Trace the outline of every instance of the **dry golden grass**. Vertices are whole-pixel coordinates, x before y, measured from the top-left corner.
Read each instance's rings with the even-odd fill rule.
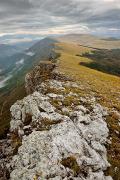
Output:
[[[93,92],[98,96],[101,98],[101,103],[106,106],[109,107],[116,107],[119,111],[120,109],[120,78],[116,76],[105,73],[83,66],[78,63],[83,62],[89,62],[93,61],[87,58],[81,57],[76,56],[76,54],[81,54],[87,51],[91,51],[91,49],[76,45],[77,44],[71,43],[59,43],[56,45],[60,47],[59,51],[58,49],[57,51],[61,53],[61,55],[59,63],[60,70],[68,75],[70,75],[77,81],[81,82],[81,84],[87,87],[90,87],[92,92]]]
[[[80,65],[80,62],[89,62],[93,61],[87,58],[76,56],[77,54],[81,54],[86,52],[90,52],[92,49],[80,46],[74,43],[70,43],[62,42],[56,44],[58,48],[57,47],[57,51],[62,55],[59,59],[59,65],[60,71],[66,74],[67,75],[72,76],[74,80],[78,82],[83,86],[84,86],[84,91],[80,94],[86,96],[84,95],[92,94],[96,97],[99,103],[108,108],[110,112],[113,108],[119,110],[120,112],[120,78],[116,76],[105,73]],[[112,137],[112,142],[113,143],[108,146],[108,157],[110,162],[112,166],[111,167],[106,173],[112,175],[113,179],[118,180],[120,179],[120,151],[119,136],[120,135],[115,132],[120,132],[120,126],[118,126],[118,119],[112,115],[109,115],[107,119],[108,126],[110,131],[110,137]]]

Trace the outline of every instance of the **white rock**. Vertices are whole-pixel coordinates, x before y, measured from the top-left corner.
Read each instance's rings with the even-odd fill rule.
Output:
[[[50,93],[46,95],[49,97],[55,99],[62,100],[63,101],[64,100],[64,96],[63,95],[53,94],[55,93]]]
[[[64,107],[62,109],[63,114],[64,113],[70,114],[70,110],[68,108]]]
[[[49,102],[45,101],[41,103],[37,106],[39,107],[45,111],[45,112],[50,113],[54,112],[55,111],[55,107],[52,106]]]
[[[35,179],[37,174],[39,179],[69,180],[70,178],[74,180],[111,180],[109,176],[107,178],[104,174],[104,170],[106,170],[109,165],[107,158],[107,153],[104,145],[106,142],[108,135],[108,130],[106,122],[104,120],[107,113],[101,105],[93,103],[93,110],[90,112],[82,105],[76,107],[75,111],[71,112],[67,108],[61,107],[62,112],[67,112],[68,117],[58,113],[56,108],[51,105],[50,100],[52,98],[58,98],[64,100],[64,95],[60,95],[52,93],[45,95],[43,95],[41,90],[41,93],[35,92],[14,104],[11,108],[12,120],[10,124],[13,132],[17,130],[19,135],[22,136],[22,144],[18,150],[18,154],[14,156],[10,164],[12,168],[12,171],[10,175],[11,180],[28,180]],[[33,128],[31,132],[28,136],[24,135],[26,129],[32,128],[31,124],[24,125],[28,114],[31,119],[30,123],[34,123],[36,127],[40,125],[41,120],[48,119],[52,121],[57,121],[50,128],[49,130],[39,131]],[[69,167],[64,167],[61,160],[72,157],[77,165],[86,173],[86,177],[84,177],[83,172],[79,172],[77,177],[74,177],[74,171]],[[64,82],[54,80],[50,80],[47,85],[51,86],[50,87],[58,89],[62,91],[66,85]],[[86,102],[86,99],[81,98],[81,102]],[[72,82],[66,82],[71,86],[72,86]],[[88,99],[90,102],[92,101]]]
[[[86,113],[87,110],[84,106],[80,105],[78,106],[76,106],[75,110],[79,110],[85,113]]]

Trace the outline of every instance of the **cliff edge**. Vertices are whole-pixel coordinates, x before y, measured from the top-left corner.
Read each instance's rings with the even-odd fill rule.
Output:
[[[71,79],[58,72],[55,64],[49,63],[42,63],[34,68],[35,69],[26,75],[26,88],[28,96],[21,100],[16,102],[10,109],[11,113],[10,132],[10,146],[6,151],[12,152],[9,162],[6,160],[6,167],[10,174],[9,178],[12,180],[48,180],[73,180],[111,180],[112,178],[104,173],[110,165],[107,160],[107,154],[105,146],[109,132],[105,121],[107,113],[107,110],[97,103],[95,97],[81,97],[81,89],[84,90],[81,84],[77,84]]]

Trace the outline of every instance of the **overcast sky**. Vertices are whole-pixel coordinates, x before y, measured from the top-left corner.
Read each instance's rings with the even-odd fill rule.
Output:
[[[109,34],[113,34],[120,35],[120,0],[0,0],[0,37],[4,34],[31,34],[42,35],[68,33],[82,33]]]

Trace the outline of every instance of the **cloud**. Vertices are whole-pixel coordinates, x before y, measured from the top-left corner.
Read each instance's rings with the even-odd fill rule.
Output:
[[[99,29],[106,29],[109,33],[109,29],[120,29],[120,0],[44,0],[46,1],[40,0],[0,0],[0,34],[7,33],[17,33],[15,34],[24,33],[32,33],[41,34],[50,34],[69,33],[73,32],[86,33],[96,31]]]

